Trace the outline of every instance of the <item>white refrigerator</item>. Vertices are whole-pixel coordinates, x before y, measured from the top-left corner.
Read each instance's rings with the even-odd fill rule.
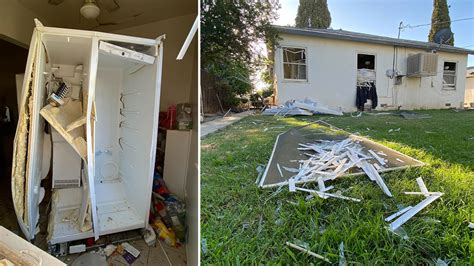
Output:
[[[164,35],[154,39],[148,39],[98,32],[46,27],[36,20],[36,26],[31,41],[22,91],[19,119],[14,145],[12,176],[12,193],[15,210],[21,229],[28,240],[34,239],[39,230],[38,224],[40,216],[39,205],[45,199],[45,189],[41,186],[46,182],[52,182],[51,207],[46,215],[48,220],[48,243],[55,244],[93,237],[147,227],[154,170],[160,96]],[[52,180],[45,179],[52,168]],[[67,89],[62,91],[58,89],[64,83]]]

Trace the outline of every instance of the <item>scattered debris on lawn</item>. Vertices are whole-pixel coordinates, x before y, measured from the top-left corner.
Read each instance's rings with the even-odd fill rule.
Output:
[[[390,115],[392,115],[395,113],[391,112],[367,112],[366,114],[374,116]]]
[[[468,226],[469,227],[467,228],[474,229],[474,223],[473,222],[469,222]]]
[[[208,250],[207,247],[207,241],[204,237],[201,241],[201,249],[202,255],[206,256],[204,255],[206,255]]]
[[[389,129],[388,131],[389,133],[394,132],[400,132],[400,128],[396,128],[398,129]]]
[[[287,184],[290,192],[300,191],[310,193],[306,198],[307,201],[315,196],[325,199],[330,197],[358,202],[363,200],[343,195],[351,188],[342,191],[330,192],[335,187],[327,183],[344,176],[365,175],[372,181],[376,183],[387,196],[393,196],[380,174],[387,171],[404,169],[410,167],[421,166],[425,164],[406,155],[362,137],[350,134],[323,121],[318,121],[315,123],[291,129],[277,137],[270,159],[260,180],[259,186],[263,188],[279,187],[276,191],[271,194],[269,198],[275,197]],[[385,218],[385,222],[390,222],[389,230],[403,238],[408,239],[406,232],[401,226],[431,203],[443,195],[443,192],[429,192],[421,177],[415,179],[420,188],[420,192],[403,192],[407,195],[422,195],[426,198],[415,206],[400,206],[397,212]],[[286,245],[321,259],[327,258],[310,251],[307,247],[287,242]],[[344,255],[344,245],[342,241],[339,247],[340,265],[347,265]],[[306,184],[314,181],[317,185],[316,189],[307,188]],[[281,205],[280,200],[275,212],[278,217]],[[439,222],[435,218],[429,221]],[[399,131],[399,128],[391,131]]]
[[[283,117],[287,116],[291,116],[300,115],[310,116],[314,114],[325,114],[342,116],[343,114],[341,111],[332,109],[314,101],[308,98],[302,100],[288,100],[285,104],[278,107],[272,108],[268,108],[261,114],[266,115],[283,116]]]
[[[255,184],[258,184],[265,170],[265,166],[263,165],[258,165],[256,169],[256,170],[258,173],[257,180],[256,178]]]
[[[442,196],[445,193],[437,192],[429,192],[422,178],[418,177],[416,180],[420,189],[420,192],[404,192],[404,194],[409,195],[421,195],[425,196],[425,199],[413,207],[410,208],[404,212],[400,214],[396,213],[398,218],[389,225],[389,229],[393,231],[395,230],[405,223],[411,218],[434,201]]]
[[[439,258],[436,260],[436,261],[435,265],[438,266],[448,266],[448,263],[443,260]]]
[[[363,112],[359,112],[357,115],[353,115],[353,113],[349,114],[352,115],[350,116],[356,118],[361,117]]]
[[[400,113],[400,117],[401,116],[405,119],[409,120],[424,119],[428,119],[432,118],[432,116],[427,114],[421,114],[414,112],[404,111]]]
[[[347,264],[347,263],[344,253],[344,244],[342,241],[339,246],[339,266],[346,266]]]
[[[329,259],[323,256],[313,252],[308,249],[298,245],[288,242],[286,242],[286,245],[293,248],[303,252],[307,254],[330,263]]]

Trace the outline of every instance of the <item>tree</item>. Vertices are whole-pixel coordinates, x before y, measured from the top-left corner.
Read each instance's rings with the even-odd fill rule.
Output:
[[[328,8],[327,4],[327,0],[299,0],[299,4],[297,14],[295,21],[296,23],[296,27],[303,28],[321,28],[326,29],[330,27],[331,21],[331,17]]]
[[[431,29],[428,37],[430,42],[434,42],[434,37],[436,33],[440,30],[444,28],[449,28],[451,31],[451,26],[448,6],[447,4],[447,0],[434,0],[433,6],[433,10],[431,24]],[[454,45],[454,37],[450,37],[452,38],[445,44]]]
[[[235,94],[243,94],[250,91],[252,86],[249,82],[250,78],[263,63],[264,57],[255,51],[257,43],[263,41],[272,36],[268,33],[272,32],[271,24],[276,18],[279,5],[277,0],[202,0],[201,11],[201,67],[208,73],[216,77],[224,83],[232,88]]]

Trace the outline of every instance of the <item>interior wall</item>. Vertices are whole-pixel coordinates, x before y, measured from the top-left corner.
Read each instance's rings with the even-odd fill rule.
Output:
[[[30,42],[32,33],[35,26],[34,22],[34,18],[38,18],[43,24],[47,25],[45,20],[41,17],[36,14],[32,11],[24,7],[19,1],[15,0],[0,0],[0,15],[1,19],[0,28],[0,38],[6,39],[20,46],[28,47]]]
[[[189,50],[194,50],[194,59],[192,80],[190,94],[189,96],[192,109],[193,127],[191,136],[190,153],[188,164],[188,175],[186,185],[186,197],[185,197],[187,209],[187,222],[189,230],[188,238],[187,251],[188,256],[187,256],[189,265],[198,265],[199,259],[199,221],[200,223],[199,214],[199,169],[198,171],[199,164],[198,160],[199,146],[199,134],[198,130],[199,120],[199,109],[198,104],[199,100],[198,93],[198,73],[199,69],[198,62],[198,50],[197,43],[194,41],[194,45],[189,47]]]
[[[166,38],[164,42],[162,84],[161,90],[160,111],[166,111],[169,105],[178,103],[189,102],[192,79],[186,77],[191,77],[193,73],[194,54],[198,52],[193,49],[188,49],[186,55],[183,60],[177,62],[176,58],[197,15],[193,14],[165,20],[158,21],[134,27],[114,31],[113,33],[148,38],[155,38],[166,33]],[[190,47],[197,44],[195,37]]]

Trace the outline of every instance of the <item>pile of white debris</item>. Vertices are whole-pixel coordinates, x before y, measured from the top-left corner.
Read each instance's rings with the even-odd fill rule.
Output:
[[[299,160],[299,169],[283,168],[288,171],[292,171],[297,174],[288,180],[290,191],[294,191],[299,190],[314,193],[323,198],[332,197],[356,201],[360,201],[360,199],[351,198],[336,194],[327,193],[333,186],[326,187],[325,183],[333,180],[341,176],[346,174],[355,167],[361,168],[366,173],[370,180],[375,181],[387,196],[392,197],[391,193],[377,170],[382,170],[388,161],[380,156],[388,156],[381,151],[377,154],[372,150],[368,150],[368,153],[364,152],[364,147],[349,137],[341,141],[333,140],[322,140],[312,143],[299,144],[298,150],[303,151],[309,158],[306,160]],[[294,186],[298,183],[304,183],[316,180],[318,183],[319,190],[311,190]],[[378,163],[369,163],[368,159],[375,159]]]
[[[284,116],[290,116],[301,115],[310,116],[316,114],[327,114],[341,116],[343,115],[342,111],[332,109],[308,98],[302,100],[288,100],[285,104],[278,107],[268,108],[261,114],[265,115]]]
[[[382,170],[387,163],[386,154],[380,151],[376,153],[372,149],[365,153],[362,145],[350,138],[342,140],[321,140],[311,143],[299,144],[298,150],[303,151],[309,158],[306,160],[299,160],[299,169],[282,167],[285,170],[296,174],[288,180],[288,183],[290,192],[302,191],[313,194],[325,199],[331,197],[359,202],[362,200],[345,196],[340,193],[327,193],[335,186],[326,186],[325,183],[333,180],[345,174],[355,167],[361,168],[369,178],[377,184],[387,196],[392,197],[391,192],[378,172],[378,170]],[[388,227],[391,231],[395,231],[412,217],[432,202],[444,195],[440,192],[429,192],[421,177],[415,179],[421,192],[404,192],[404,194],[411,195],[421,195],[426,198],[416,205],[404,208],[386,218],[385,221],[389,222],[398,217],[400,217],[392,222]],[[302,184],[316,180],[318,184],[318,190],[314,190],[296,186],[296,184]],[[379,163],[369,163],[369,159],[374,159]],[[278,164],[279,172],[282,173]]]

